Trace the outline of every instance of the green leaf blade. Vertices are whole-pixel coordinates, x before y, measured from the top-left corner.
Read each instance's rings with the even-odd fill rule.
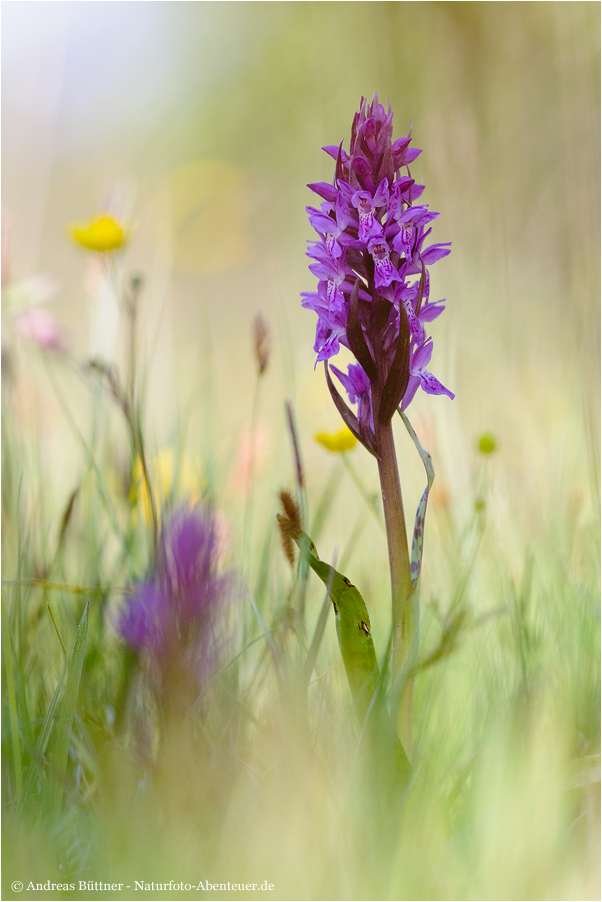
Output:
[[[89,601],[85,608],[77,630],[71,657],[68,667],[65,691],[62,703],[56,737],[54,753],[54,781],[51,793],[49,812],[54,821],[59,816],[62,802],[65,779],[68,761],[68,753],[84,661],[88,628]]]
[[[369,615],[364,600],[355,586],[342,574],[318,558],[315,547],[307,535],[303,534],[299,537],[298,544],[307,558],[308,564],[328,589],[335,612],[338,638],[348,681],[358,714],[363,722],[366,715],[378,684],[379,668],[371,632]]]

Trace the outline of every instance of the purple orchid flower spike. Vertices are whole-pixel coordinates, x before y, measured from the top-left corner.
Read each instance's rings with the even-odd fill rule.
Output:
[[[319,280],[317,292],[303,294],[303,305],[315,311],[318,317],[315,347],[318,362],[327,362],[338,353],[341,343],[352,351],[370,387],[360,392],[350,390],[349,383],[357,380],[351,367],[346,378],[336,367],[334,371],[357,411],[349,410],[331,381],[327,382],[340,412],[345,407],[345,422],[372,453],[379,457],[380,425],[391,419],[397,407],[406,410],[419,387],[427,393],[453,395],[424,368],[424,360],[432,355],[432,342],[425,329],[444,309],[440,302],[429,302],[429,266],[450,253],[449,243],[425,245],[431,231],[430,224],[439,216],[426,205],[416,203],[423,190],[410,175],[409,165],[421,151],[410,147],[411,135],[392,141],[393,115],[389,104],[386,110],[375,94],[371,104],[364,97],[353,121],[349,153],[340,145],[323,148],[336,162],[334,183],[313,183],[307,186],[323,200],[319,208],[307,207],[310,222],[319,238],[309,246],[310,270]]]
[[[406,666],[406,683],[400,694],[397,713],[399,733],[407,753],[411,757],[413,677],[407,677],[417,646],[418,625],[410,599],[414,587],[391,420],[399,410],[411,435],[418,441],[404,413],[420,388],[428,394],[454,396],[428,369],[434,345],[427,333],[428,325],[444,311],[443,301],[431,302],[429,267],[450,253],[450,243],[427,243],[438,214],[419,202],[425,187],[415,183],[408,167],[422,151],[410,147],[411,135],[393,141],[393,114],[389,103],[386,111],[375,94],[370,104],[364,97],[353,121],[348,153],[341,144],[323,148],[335,161],[334,183],[312,183],[308,187],[323,200],[319,207],[307,207],[309,219],[319,238],[309,246],[310,270],[318,279],[317,291],[303,293],[302,305],[318,314],[315,347],[318,362],[323,362],[329,390],[339,413],[350,431],[377,458],[386,526],[391,577],[394,677]],[[344,372],[329,363],[343,344],[356,359]],[[347,394],[348,404],[332,379],[331,371]],[[420,531],[416,542],[422,548]],[[420,572],[415,559],[414,570]]]

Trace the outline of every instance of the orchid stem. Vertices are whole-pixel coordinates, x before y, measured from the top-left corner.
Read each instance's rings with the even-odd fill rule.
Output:
[[[391,421],[380,426],[378,464],[387,536],[391,580],[393,645],[393,673],[396,678],[409,660],[413,645],[413,629],[411,609],[408,599],[411,587],[410,560],[401,489]],[[398,709],[396,713],[398,731],[407,755],[411,761],[413,738],[413,677],[408,677],[400,697]]]

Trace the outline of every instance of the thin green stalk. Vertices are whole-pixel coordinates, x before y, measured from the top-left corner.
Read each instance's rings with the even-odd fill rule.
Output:
[[[153,538],[153,549],[156,555],[158,543],[159,527],[157,510],[149,473],[144,443],[141,414],[139,409],[136,376],[136,327],[138,307],[138,297],[142,282],[137,278],[132,279],[129,297],[123,293],[120,286],[116,267],[113,265],[112,273],[115,293],[119,303],[125,311],[128,322],[128,354],[126,400],[127,404],[126,419],[130,428],[133,451],[140,459],[143,477],[144,486],[149,502],[151,514]]]
[[[132,409],[135,409],[137,401],[136,382],[136,363],[137,359],[136,350],[136,329],[138,306],[138,297],[141,287],[141,281],[137,278],[133,278],[131,281],[129,297],[125,299],[125,303],[128,320],[128,396]]]
[[[393,647],[393,673],[396,677],[410,656],[413,645],[413,620],[411,607],[407,602],[411,587],[410,560],[401,489],[391,421],[380,427],[378,465],[386,527],[391,580]],[[412,755],[413,697],[413,677],[407,679],[401,696],[397,713],[397,723],[399,735],[410,760]]]
[[[115,258],[111,254],[107,264],[107,275],[120,308],[124,311],[128,321],[128,337],[127,386],[123,390],[119,378],[110,367],[100,365],[101,371],[108,380],[112,393],[122,408],[130,434],[133,452],[140,460],[144,487],[149,503],[152,523],[153,549],[156,555],[159,536],[159,521],[156,503],[153,492],[145,449],[141,415],[138,400],[136,373],[136,327],[138,307],[138,296],[142,286],[141,279],[133,277],[130,287],[130,294],[126,296],[122,289]]]
[[[296,477],[301,523],[306,523],[308,518],[308,504],[306,490],[306,485],[293,403],[289,397],[285,403],[287,422],[292,446]],[[301,554],[298,562],[297,577],[295,585],[295,592],[296,602],[295,607],[298,612],[298,619],[297,628],[301,646],[305,647],[306,633],[306,600],[309,572],[308,560]]]
[[[316,661],[326,625],[330,608],[330,598],[337,560],[335,551],[333,557],[333,561],[326,585],[326,595],[321,609],[318,618],[311,643],[302,670],[302,682],[307,690]]]
[[[21,800],[22,794],[22,766],[21,745],[17,709],[13,652],[5,604],[3,594],[1,601],[2,623],[2,641],[4,656],[9,708],[10,730],[13,749],[14,763],[15,790],[16,798]]]
[[[59,642],[63,657],[63,667],[49,707],[44,718],[36,743],[28,771],[20,807],[22,812],[30,801],[34,785],[41,773],[44,777],[44,758],[54,722],[56,709],[60,698],[63,684],[68,668],[67,653],[50,605],[45,597],[46,606]]]
[[[248,572],[247,560],[248,546],[252,529],[252,521],[254,493],[255,447],[261,388],[262,377],[260,373],[256,380],[254,392],[250,432],[250,447],[247,495],[245,502],[245,507],[243,523],[243,546],[242,551],[243,569]]]
[[[114,594],[118,593],[126,595],[131,592],[131,586],[83,586],[52,581],[42,578],[33,577],[14,580],[1,580],[1,586],[35,586],[45,591],[57,591],[75,594],[86,595],[105,595],[110,592]]]
[[[134,450],[140,459],[144,485],[149,502],[151,514],[153,541],[153,550],[156,556],[158,546],[159,532],[158,516],[155,498],[149,472],[141,424],[136,412],[131,410],[131,417],[127,419],[130,426],[132,442]]]
[[[324,490],[316,511],[311,520],[310,533],[316,542],[319,537],[323,526],[339,488],[343,474],[343,469],[342,460],[337,460],[337,464],[332,469],[326,486]],[[337,458],[343,458],[345,455],[337,455]]]
[[[352,480],[369,508],[374,515],[381,529],[383,528],[383,521],[375,497],[369,494],[359,477],[353,465],[347,452],[343,452],[341,455],[344,465]]]
[[[80,443],[86,457],[89,466],[96,476],[99,495],[115,533],[122,543],[123,547],[128,548],[128,541],[119,524],[117,516],[105,487],[103,477],[95,459],[92,447],[87,442],[79,428],[74,417],[61,392],[54,374],[52,365],[47,362],[46,369],[47,375],[55,393],[56,398],[74,434]]]
[[[65,784],[65,779],[68,763],[68,754],[80,683],[84,660],[88,627],[88,619],[89,603],[87,603],[77,630],[71,658],[68,666],[65,690],[61,705],[59,721],[57,727],[54,754],[54,782],[51,788],[49,810],[53,821],[57,819],[60,813]]]

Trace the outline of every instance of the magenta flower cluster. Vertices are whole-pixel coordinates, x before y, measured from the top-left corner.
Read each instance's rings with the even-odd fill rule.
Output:
[[[219,621],[224,612],[224,604],[231,585],[231,578],[217,573],[218,536],[213,516],[210,511],[197,507],[178,511],[164,525],[158,549],[152,579],[136,586],[117,625],[121,635],[134,650],[145,653],[161,672],[178,658],[196,680],[205,679],[214,669],[218,655]]]
[[[454,396],[428,369],[433,347],[425,326],[441,314],[445,304],[429,300],[429,267],[450,252],[450,243],[429,243],[432,221],[439,215],[418,202],[424,190],[410,175],[409,166],[422,151],[410,147],[411,136],[392,141],[393,115],[389,104],[387,112],[375,94],[371,105],[363,98],[353,121],[349,154],[340,145],[323,148],[336,162],[334,183],[315,183],[307,186],[323,200],[319,207],[307,207],[309,221],[320,237],[309,245],[310,270],[318,279],[317,291],[302,293],[302,305],[318,313],[315,347],[318,362],[323,361],[332,395],[347,425],[373,453],[377,453],[379,422],[389,421],[399,404],[405,410],[420,386],[426,393]],[[328,361],[338,353],[341,343],[352,351],[356,359],[346,373],[331,367],[346,390],[351,404],[357,404],[357,417],[346,407],[330,379]]]

